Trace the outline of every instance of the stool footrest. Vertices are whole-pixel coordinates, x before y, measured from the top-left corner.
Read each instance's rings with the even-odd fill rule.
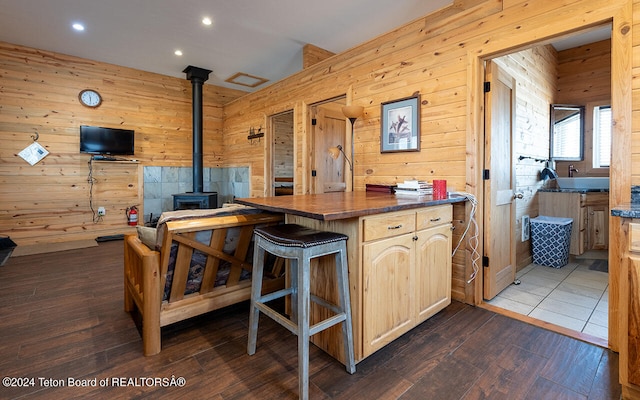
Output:
[[[264,295],[262,295],[257,301],[264,303],[289,295],[293,293],[293,288],[286,288]]]
[[[290,320],[286,317],[274,310],[268,306],[262,303],[256,302],[255,307],[268,316],[286,328],[292,333],[296,335],[298,334],[298,329],[297,324]]]
[[[313,325],[309,328],[309,332],[310,336],[315,334],[341,322],[346,320],[346,313],[341,313],[336,315],[335,315],[317,323]]]
[[[289,319],[285,316],[276,311],[270,307],[260,302],[256,302],[255,305],[259,310],[289,330],[292,334],[298,335],[298,327],[297,323]],[[311,336],[341,322],[346,321],[346,314],[342,312],[325,319],[309,327],[309,335]]]
[[[327,301],[314,295],[310,295],[310,300],[323,307],[330,310],[336,314],[339,314],[345,312],[338,307],[338,306]]]

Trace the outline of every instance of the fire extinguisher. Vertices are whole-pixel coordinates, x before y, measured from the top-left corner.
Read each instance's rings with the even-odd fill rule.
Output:
[[[125,213],[126,213],[128,225],[132,226],[136,226],[138,223],[138,213],[137,208],[136,206],[132,206],[127,208]]]

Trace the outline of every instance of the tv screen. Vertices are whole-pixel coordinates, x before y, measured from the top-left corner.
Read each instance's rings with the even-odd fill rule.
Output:
[[[80,153],[120,155],[134,155],[134,131],[130,130],[89,126],[80,126]]]

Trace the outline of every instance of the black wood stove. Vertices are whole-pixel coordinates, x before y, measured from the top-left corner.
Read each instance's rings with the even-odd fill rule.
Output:
[[[173,202],[174,210],[189,209],[217,208],[217,192],[203,192],[203,116],[202,91],[203,83],[208,79],[209,74],[213,71],[192,66],[188,66],[183,72],[187,75],[186,79],[191,81],[192,85],[193,153],[192,169],[193,179],[193,192],[182,193],[173,195]]]

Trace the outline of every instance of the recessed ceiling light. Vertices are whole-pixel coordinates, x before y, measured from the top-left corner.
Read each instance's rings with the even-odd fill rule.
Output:
[[[212,25],[212,21],[210,17],[204,17],[202,20],[202,22],[203,24],[208,26]]]
[[[174,53],[177,56],[182,56],[183,54],[183,52],[182,51],[178,49],[179,50],[175,50]]]
[[[72,23],[74,24],[72,26],[74,30],[79,31],[84,31],[85,28],[83,24],[79,23]]]

